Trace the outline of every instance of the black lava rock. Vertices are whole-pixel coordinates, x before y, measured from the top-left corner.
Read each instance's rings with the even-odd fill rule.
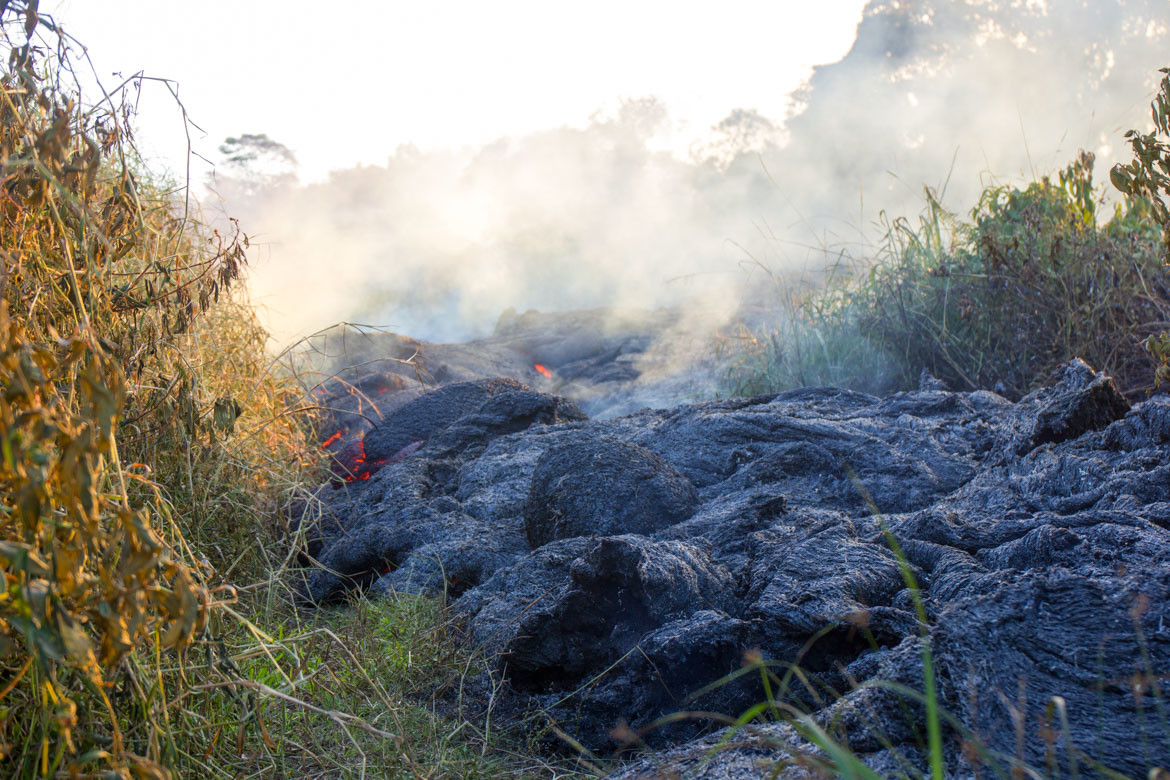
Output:
[[[766,661],[779,677],[795,665],[782,699],[843,738],[878,776],[923,774],[924,707],[904,690],[923,690],[923,648],[931,644],[940,708],[963,727],[946,730],[947,773],[960,778],[977,774],[969,741],[977,738],[1003,775],[1012,771],[998,756],[1020,757],[1032,768],[1103,766],[1132,777],[1170,765],[1170,743],[1154,685],[1165,694],[1170,648],[1170,398],[1157,396],[1130,408],[1109,379],[1074,360],[1048,386],[1014,403],[990,392],[954,393],[924,379],[922,390],[880,398],[825,387],[641,412],[611,420],[587,421],[574,406],[509,381],[452,385],[406,404],[367,435],[367,455],[390,457],[424,438],[427,442],[362,482],[324,493],[325,515],[312,529],[323,568],[310,574],[309,596],[326,601],[353,587],[447,593],[470,641],[496,659],[495,673],[510,682],[501,695],[537,706],[594,752],[618,749],[613,728],[623,721],[635,730],[673,713],[697,709],[737,716],[765,695],[757,683],[736,674],[746,656]],[[722,733],[711,719],[673,720],[643,737],[661,752],[626,765],[621,776],[770,777],[779,762],[819,750],[784,722]]]
[[[649,534],[689,518],[698,504],[698,492],[686,477],[662,458],[643,447],[608,436],[579,436],[546,451],[537,463],[524,509],[524,519],[527,538],[534,549],[555,540],[586,535],[607,535],[628,533]]]
[[[516,380],[506,379],[487,379],[446,385],[419,397],[389,415],[366,434],[364,441],[366,458],[371,461],[388,459],[414,443],[427,440],[448,426],[480,408],[487,399],[504,392],[526,390],[525,386]]]

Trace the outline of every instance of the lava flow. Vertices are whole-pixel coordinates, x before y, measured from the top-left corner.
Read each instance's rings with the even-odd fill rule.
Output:
[[[337,441],[342,437],[343,433],[340,429],[320,444],[322,448],[328,448],[332,444]]]
[[[537,363],[532,366],[536,371],[548,379],[552,379],[553,377],[551,370],[539,363]]]
[[[374,461],[367,461],[364,446],[364,440],[358,440],[357,445],[358,455],[354,460],[349,474],[345,477],[345,482],[363,481],[368,480],[377,469],[380,466],[386,462],[385,459]]]

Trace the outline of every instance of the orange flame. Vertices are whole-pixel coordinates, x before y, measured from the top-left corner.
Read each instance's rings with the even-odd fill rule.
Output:
[[[553,374],[548,368],[541,364],[535,363],[533,367],[536,371],[545,377],[549,379],[553,379]]]

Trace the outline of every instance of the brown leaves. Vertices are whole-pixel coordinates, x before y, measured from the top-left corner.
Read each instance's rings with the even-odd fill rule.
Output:
[[[126,96],[83,102],[73,91],[66,62],[40,57],[36,47],[16,47],[0,88],[0,680],[0,733],[0,759],[11,750],[28,754],[27,771],[41,774],[164,777],[186,749],[168,731],[176,702],[190,701],[192,667],[183,652],[204,637],[212,607],[207,584],[224,552],[216,543],[193,553],[184,540],[260,509],[289,473],[300,473],[305,436],[286,409],[300,397],[292,378],[273,379],[264,351],[266,336],[233,292],[247,261],[248,240],[236,224],[214,232],[194,222],[168,185],[143,174],[131,145]],[[0,10],[33,26],[37,4],[0,0]],[[134,738],[123,745],[119,722],[133,717]],[[256,426],[240,436],[240,418],[246,407]],[[263,720],[255,716],[264,744],[273,745]],[[47,37],[51,22],[43,18],[36,32]]]
[[[75,668],[96,691],[105,689],[103,667],[112,668],[141,641],[161,629],[166,647],[182,648],[205,626],[208,600],[205,588],[172,554],[151,526],[148,508],[129,505],[125,496],[110,491],[112,454],[119,417],[126,401],[126,383],[120,368],[80,329],[76,337],[37,343],[24,323],[14,322],[6,301],[0,301],[0,439],[4,456],[0,464],[0,505],[8,519],[0,534],[0,571],[7,586],[0,602],[0,638],[10,647],[15,639],[48,675],[54,705],[51,721],[66,744],[76,723],[76,705],[53,681],[52,671],[58,664]]]
[[[30,663],[37,686],[26,699],[42,708],[42,717],[29,713],[39,732],[42,771],[48,771],[48,755],[75,754],[74,734],[79,730],[76,680],[83,680],[102,699],[129,654],[151,644],[182,651],[205,629],[210,603],[201,568],[188,564],[153,523],[156,517],[170,523],[167,505],[153,484],[128,493],[117,452],[144,429],[123,424],[128,415],[145,422],[155,433],[181,433],[184,421],[197,428],[202,418],[230,433],[240,409],[234,400],[201,398],[193,380],[179,385],[183,419],[173,419],[170,392],[138,392],[137,387],[167,388],[176,363],[174,340],[237,278],[244,259],[238,236],[206,243],[168,195],[143,188],[125,161],[134,159],[116,110],[80,109],[52,74],[38,72],[29,51],[14,52],[12,72],[0,76],[0,303],[0,629],[0,676]],[[166,777],[156,753],[142,758],[124,751],[113,720],[95,731],[115,733],[111,747],[86,758],[123,774],[128,767],[141,776]],[[16,5],[0,0],[0,12],[23,13],[26,33],[32,36],[40,24],[35,0]]]
[[[38,13],[39,0],[27,0],[25,11],[25,31],[27,36],[32,37],[39,20]]]

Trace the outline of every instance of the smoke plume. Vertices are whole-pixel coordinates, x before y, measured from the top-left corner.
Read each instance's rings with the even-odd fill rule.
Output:
[[[583,128],[556,128],[471,149],[426,151],[401,146],[383,164],[336,171],[321,183],[299,184],[293,176],[220,176],[214,184],[227,212],[240,218],[259,246],[252,273],[252,291],[281,342],[341,320],[365,322],[433,341],[464,339],[489,332],[503,310],[679,305],[732,316],[746,294],[760,286],[753,267],[782,271],[815,268],[837,250],[864,257],[882,231],[879,216],[913,215],[921,206],[923,185],[943,191],[943,203],[961,213],[973,207],[982,186],[1052,173],[1084,148],[1097,154],[1099,177],[1127,153],[1121,134],[1148,125],[1148,99],[1167,60],[1170,8],[1153,0],[875,0],[866,7],[853,48],[840,62],[816,68],[786,117],[764,117],[747,107],[733,112],[685,156],[663,151],[670,126],[669,108],[652,98],[623,102],[617,111],[596,116]]]

